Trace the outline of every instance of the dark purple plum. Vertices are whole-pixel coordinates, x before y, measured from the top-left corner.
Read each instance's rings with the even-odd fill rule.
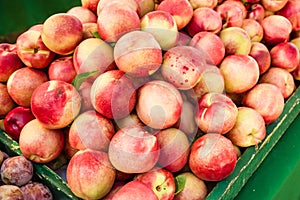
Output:
[[[32,163],[23,156],[14,156],[8,158],[4,160],[1,166],[0,172],[2,181],[6,184],[10,184],[20,186],[24,185],[30,181],[32,179],[33,175],[33,167]]]
[[[26,200],[52,200],[53,198],[53,196],[49,188],[45,185],[41,183],[37,182],[31,182],[21,187],[21,189],[23,193]]]
[[[22,191],[18,186],[12,185],[3,185],[1,186],[0,187],[0,199],[7,200],[24,200],[24,196]]]

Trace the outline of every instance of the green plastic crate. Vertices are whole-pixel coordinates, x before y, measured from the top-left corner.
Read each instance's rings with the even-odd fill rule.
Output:
[[[289,132],[286,132],[290,126],[297,117],[298,120],[294,122],[299,125],[300,121],[298,116],[300,112],[300,88],[298,87],[294,94],[288,99],[286,103],[282,114],[276,121],[272,123],[267,126],[267,135],[263,142],[256,147],[250,147],[245,150],[242,155],[239,159],[237,163],[236,167],[233,173],[228,177],[224,180],[218,183],[213,189],[208,196],[206,200],[226,200],[235,198],[242,189],[246,183],[251,177],[262,163],[271,151],[275,151],[276,145],[281,138],[285,134],[289,134]],[[272,169],[277,167],[271,166],[266,166],[261,176],[268,176],[267,173],[274,177],[277,175],[272,173]],[[255,196],[256,199],[260,199],[267,200],[266,196]],[[300,141],[300,130],[291,129],[299,133],[298,135],[298,141]],[[282,152],[287,156],[289,156],[289,151]],[[248,185],[249,188],[243,188],[249,191],[252,185]],[[277,157],[276,159],[284,160],[284,157]],[[272,182],[264,182],[265,184],[272,185]],[[300,155],[299,149],[295,153],[298,155]],[[294,158],[300,162],[299,156]],[[279,164],[290,164],[288,163],[283,163],[283,162]],[[247,195],[241,199],[247,198]],[[300,187],[295,185],[294,187]],[[278,191],[272,191],[275,193]],[[263,192],[261,195],[265,195]],[[288,200],[294,200],[293,198]],[[263,178],[259,180],[263,180]]]
[[[213,186],[206,200],[228,200],[235,199],[239,200],[254,199],[263,200],[274,199],[279,200],[284,199],[293,200],[300,199],[299,185],[300,167],[300,142],[300,123],[300,88],[298,87],[294,94],[287,101],[283,112],[279,119],[274,122],[267,127],[267,137],[261,144],[256,147],[247,148],[237,163],[235,170],[229,177]],[[80,0],[65,0],[61,1],[57,0],[46,1],[32,0],[10,0],[10,1],[0,1],[0,42],[6,41],[10,42],[14,42],[17,35],[26,30],[33,25],[43,22],[46,18],[55,13],[64,12],[72,7],[80,5]],[[34,165],[38,178],[50,188],[54,195],[55,199],[78,199],[70,190],[66,182],[52,170],[45,165],[35,164]],[[0,130],[0,146],[14,154],[19,155],[20,151],[17,143]],[[292,145],[291,149],[286,145]],[[284,158],[288,156],[288,159]]]
[[[270,199],[277,200],[281,200],[285,199],[290,200],[300,200],[300,192],[299,188],[300,184],[300,145],[299,141],[300,135],[300,116],[299,114],[287,130],[280,139],[276,145],[258,168],[254,174],[250,177],[248,181],[242,189],[237,195],[236,200],[246,200],[259,199],[265,200]]]

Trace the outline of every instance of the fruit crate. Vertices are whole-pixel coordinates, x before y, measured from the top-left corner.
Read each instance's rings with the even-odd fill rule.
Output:
[[[273,174],[269,171],[264,171],[264,168],[260,169],[261,165],[263,167],[265,161],[272,152],[280,150],[278,144],[283,136],[290,133],[289,126],[294,123],[299,124],[300,120],[299,116],[300,110],[300,88],[298,87],[292,96],[286,101],[283,113],[274,123],[267,125],[267,135],[264,141],[258,146],[247,148],[239,159],[233,173],[225,179],[217,183],[212,183],[210,187],[210,191],[206,199],[209,200],[221,200],[234,199],[242,191],[252,188],[247,186],[247,182],[253,177],[258,169],[261,170],[265,173]],[[50,1],[26,0],[10,0],[12,1],[1,2],[0,11],[0,20],[2,28],[0,30],[0,41],[13,42],[16,36],[31,26],[43,22],[46,18],[52,14],[65,11],[72,7],[80,4],[80,0],[66,0],[62,1],[54,0]],[[55,199],[78,199],[71,191],[64,179],[55,172],[45,165],[39,164],[34,164],[36,174],[39,179],[50,188],[53,193]],[[20,155],[21,153],[17,142],[13,140],[4,132],[0,128],[0,147],[5,149],[9,154]],[[264,199],[264,196],[255,196],[259,199]],[[294,162],[298,162],[300,166],[300,159]],[[300,135],[295,138],[300,139]],[[280,163],[281,158],[278,158]],[[298,172],[292,172],[295,174]],[[4,19],[11,18],[8,20]],[[297,156],[294,160],[298,158]]]
[[[280,139],[285,134],[290,134],[287,131],[289,127],[293,122],[298,123],[299,119],[298,116],[300,112],[300,88],[298,87],[294,93],[286,102],[282,115],[273,123],[267,126],[267,136],[263,142],[257,146],[247,148],[239,159],[235,169],[232,174],[225,179],[212,186],[211,190],[206,199],[209,200],[224,199],[222,200],[232,199],[236,197],[246,183],[264,161],[268,154],[276,149],[276,145]],[[78,199],[70,190],[65,180],[54,171],[45,165],[39,164],[34,164],[35,171],[40,181],[48,186],[53,193],[55,199]],[[0,129],[0,147],[10,154],[13,155],[21,155],[18,143],[9,137],[5,132]],[[298,121],[293,121],[297,118]]]

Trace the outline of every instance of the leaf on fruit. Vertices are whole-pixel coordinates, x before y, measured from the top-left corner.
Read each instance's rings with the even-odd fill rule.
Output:
[[[114,42],[110,42],[112,43],[109,43],[111,47],[114,47],[116,43]]]
[[[192,137],[192,141],[190,142],[192,142],[196,141],[199,137],[203,136],[205,133],[201,131],[197,132],[197,133],[193,139]]]
[[[175,195],[179,194],[184,188],[185,186],[186,180],[186,176],[182,175],[179,175],[175,177],[175,184],[176,188]]]
[[[98,73],[100,71],[98,70],[95,71],[82,73],[79,74],[73,79],[72,84],[77,90],[79,89],[81,85],[86,79],[91,77]]]
[[[96,31],[97,32],[92,32],[90,33],[94,36],[93,37],[97,38],[101,38],[98,32]]]

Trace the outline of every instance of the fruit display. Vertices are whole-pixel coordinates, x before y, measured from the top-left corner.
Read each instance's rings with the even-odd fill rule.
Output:
[[[300,2],[296,0],[275,1],[271,0],[121,0],[82,0],[65,12],[52,14],[41,23],[33,25],[18,35],[14,43],[0,43],[0,107],[1,127],[18,147],[18,159],[34,163],[14,179],[7,158],[2,165],[1,174],[4,183],[10,183],[21,188],[2,188],[8,193],[12,191],[39,191],[39,196],[48,189],[35,182],[23,186],[32,176],[34,169],[46,166],[55,171],[65,167],[58,178],[71,192],[75,199],[157,199],[161,200],[182,199],[209,199],[214,191],[220,190],[227,183],[244,185],[236,177],[243,174],[246,167],[255,165],[252,170],[256,169],[269,151],[277,142],[285,130],[276,133],[276,126],[284,122],[286,115],[290,114],[290,121],[300,113],[300,109],[295,102],[299,100],[300,44]],[[265,155],[258,154],[265,150]]]

